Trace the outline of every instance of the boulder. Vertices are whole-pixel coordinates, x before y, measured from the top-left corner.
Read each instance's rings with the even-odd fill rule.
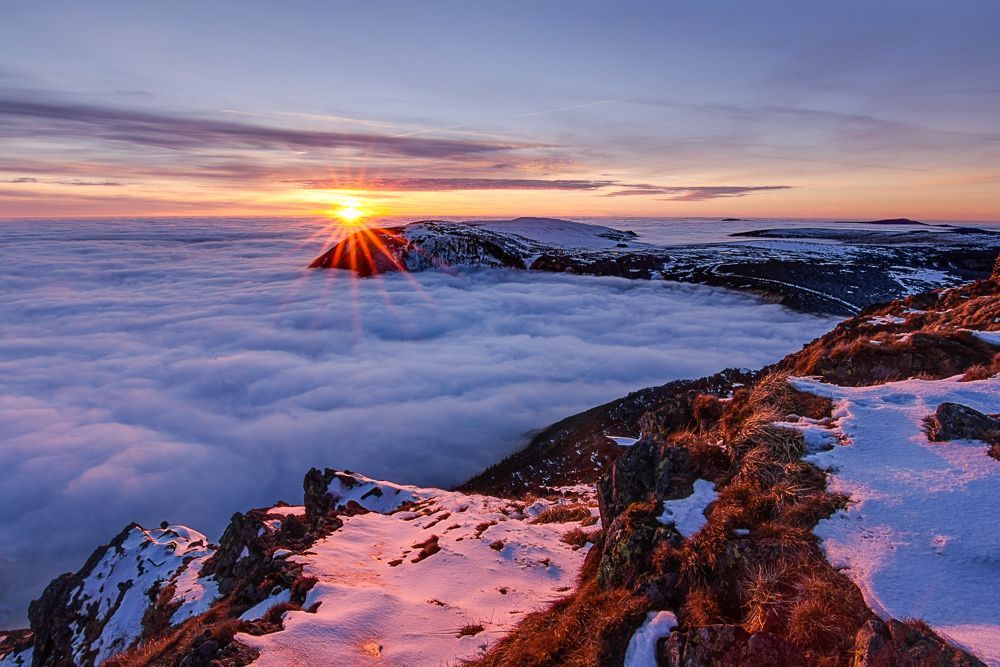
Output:
[[[652,503],[634,503],[612,521],[606,532],[601,555],[598,583],[604,588],[621,587],[635,588],[650,570],[650,559],[654,545],[658,539],[669,539],[677,536],[659,525],[655,518],[657,506]]]
[[[311,468],[306,474],[303,482],[305,515],[307,520],[314,529],[331,514],[335,505],[335,499],[329,491],[329,485],[338,473],[334,469],[327,468],[322,472],[316,468]]]
[[[934,415],[929,416],[926,421],[929,439],[933,441],[945,441],[959,439],[970,439],[981,440],[992,444],[1000,441],[1000,419],[987,415],[967,406],[960,404],[948,402],[939,405]]]

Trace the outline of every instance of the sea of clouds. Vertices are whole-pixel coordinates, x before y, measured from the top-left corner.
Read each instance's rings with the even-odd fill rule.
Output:
[[[300,502],[302,474],[311,466],[351,468],[372,476],[425,485],[456,485],[523,444],[529,431],[641,387],[708,374],[729,366],[759,367],[784,355],[831,327],[831,320],[805,316],[734,293],[688,285],[512,272],[398,275],[358,280],[340,272],[303,269],[324,245],[308,238],[315,226],[303,221],[247,220],[103,221],[0,221],[0,569],[0,627],[23,624],[26,604],[54,574],[79,568],[91,551],[133,520],[150,525],[165,519],[190,525],[217,538],[232,512],[283,500]]]

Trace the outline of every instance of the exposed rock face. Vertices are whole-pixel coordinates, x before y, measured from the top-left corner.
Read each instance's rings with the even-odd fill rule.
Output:
[[[335,506],[335,500],[328,490],[330,483],[336,475],[336,471],[328,468],[323,472],[313,467],[306,473],[304,481],[304,502],[306,519],[314,528],[319,526],[328,516]]]
[[[898,665],[923,665],[939,667],[985,667],[984,663],[972,656],[946,643],[929,629],[918,624],[907,624],[892,619],[886,624],[876,618],[864,624],[856,635],[852,667],[894,667]]]
[[[658,662],[665,667],[704,667],[710,665],[742,665],[795,667],[809,664],[802,652],[789,642],[767,632],[749,633],[738,625],[708,625],[682,632],[674,632],[659,645]]]
[[[823,229],[815,230],[765,230],[743,234],[767,238],[747,243],[660,247],[636,242],[632,232],[560,220],[527,218],[493,223],[426,221],[402,227],[360,230],[315,259],[310,267],[349,269],[362,276],[394,271],[451,270],[464,267],[526,269],[577,274],[691,282],[751,292],[807,312],[852,315],[865,307],[944,285],[988,277],[1000,249],[1000,233],[940,226],[924,231]],[[779,239],[804,237],[839,241],[835,244],[805,243],[790,247]]]
[[[990,444],[1000,443],[1000,420],[964,405],[946,402],[939,405],[935,414],[928,417],[927,422],[929,439],[933,441],[945,441],[959,439],[971,439],[982,440]]]
[[[683,447],[667,447],[644,438],[630,448],[625,454],[617,459],[599,482],[599,495],[602,520],[607,526],[632,503],[677,498],[690,495],[697,473],[694,467],[690,451]]]

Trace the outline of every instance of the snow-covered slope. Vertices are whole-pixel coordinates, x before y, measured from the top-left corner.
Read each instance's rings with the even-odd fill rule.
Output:
[[[648,247],[647,244],[635,242],[636,233],[599,225],[582,223],[558,219],[526,217],[511,220],[467,223],[479,228],[505,234],[512,234],[541,243],[564,248],[599,249]]]
[[[940,633],[992,665],[1000,665],[1000,536],[999,524],[1000,462],[990,457],[982,440],[930,442],[923,421],[945,402],[959,403],[988,414],[1000,412],[1000,376],[984,380],[964,382],[954,379],[931,381],[915,379],[868,387],[841,387],[805,379],[792,381],[795,388],[835,400],[835,431],[844,443],[807,459],[831,471],[831,490],[851,496],[851,506],[818,524],[816,531],[827,557],[835,567],[844,567],[848,576],[859,586],[871,608],[883,618],[922,618]]]
[[[589,547],[577,548],[562,540],[580,521],[535,523],[542,512],[559,504],[582,504],[596,516],[596,503],[592,491],[571,501],[540,500],[532,504],[484,496],[392,485],[367,479],[366,484],[350,488],[350,499],[379,511],[343,517],[343,526],[312,546],[305,554],[289,558],[304,565],[303,574],[317,579],[303,606],[306,611],[291,611],[284,617],[284,631],[258,636],[239,634],[237,639],[260,651],[256,665],[277,667],[294,664],[354,664],[441,665],[476,656],[499,639],[527,613],[540,608],[572,588]],[[395,507],[408,496],[419,502],[396,512]],[[374,487],[383,489],[379,495],[371,494]],[[346,494],[337,503],[347,503]]]
[[[134,524],[121,533],[110,545],[95,553],[75,588],[69,594],[67,609],[75,618],[68,625],[71,633],[72,657],[75,664],[98,664],[129,647],[142,634],[144,616],[160,593],[167,594],[166,605],[174,610],[170,623],[175,624],[205,611],[218,596],[218,589],[211,577],[199,577],[201,566],[213,552],[205,536],[184,526],[172,525],[151,531]]]

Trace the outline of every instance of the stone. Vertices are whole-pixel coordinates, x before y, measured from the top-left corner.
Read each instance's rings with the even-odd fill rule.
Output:
[[[939,405],[934,415],[929,416],[926,421],[929,439],[933,441],[945,441],[959,439],[970,439],[981,440],[991,444],[1000,442],[1000,420],[980,412],[972,408],[961,404],[947,402]]]

